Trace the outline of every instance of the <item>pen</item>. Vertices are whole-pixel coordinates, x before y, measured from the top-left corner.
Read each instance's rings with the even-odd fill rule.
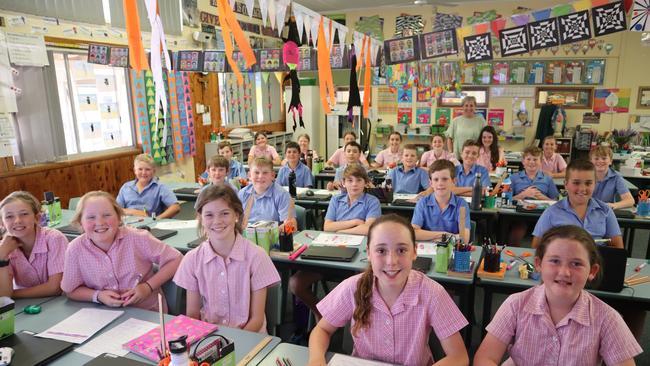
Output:
[[[276,357],[276,365],[279,366],[284,366],[282,362],[281,362],[279,357]]]
[[[144,218],[140,218],[132,221],[126,222],[126,225],[135,224],[133,223],[143,222],[144,220]]]
[[[311,234],[308,233],[305,233],[305,236],[310,239],[313,240],[315,240],[315,236],[314,238]]]
[[[287,366],[292,366],[292,364],[289,358],[283,358],[284,361]]]
[[[511,260],[509,264],[508,264],[506,268],[508,269],[506,270],[510,270],[517,262],[517,261],[518,260],[514,259],[512,260]]]
[[[292,261],[297,259],[307,248],[308,246],[304,244],[303,245],[292,253],[288,258],[288,259]]]
[[[636,273],[637,272],[639,272],[642,268],[646,266],[647,262],[644,262],[640,264],[635,268]]]

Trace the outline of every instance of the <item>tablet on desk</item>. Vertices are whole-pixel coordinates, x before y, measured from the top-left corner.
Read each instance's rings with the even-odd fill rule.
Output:
[[[139,361],[130,359],[112,354],[108,353],[103,353],[92,360],[84,364],[84,366],[143,366],[149,364]]]
[[[356,254],[358,252],[358,248],[343,247],[323,246],[309,246],[301,255],[301,259],[316,260],[336,261],[347,262],[351,262],[353,258]]]
[[[62,355],[72,350],[74,345],[73,343],[46,338],[35,337],[33,333],[23,330],[0,341],[0,347],[10,347],[14,349],[11,365],[20,366],[46,365]]]
[[[188,195],[197,195],[196,191],[200,188],[184,187],[182,188],[178,188],[173,190],[174,193]]]

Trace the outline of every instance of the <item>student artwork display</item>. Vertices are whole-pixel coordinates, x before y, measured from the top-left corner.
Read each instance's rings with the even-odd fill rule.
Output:
[[[281,50],[279,49],[264,49],[259,51],[259,65],[261,71],[279,71],[282,69]]]
[[[401,107],[397,109],[397,122],[400,124],[404,124],[408,125],[411,124],[412,118],[412,108],[410,107]]]
[[[475,78],[475,64],[468,63],[464,63],[460,65],[462,70],[461,77],[461,83],[464,84],[474,84]]]
[[[115,67],[121,67],[125,68],[129,66],[129,59],[128,48],[124,47],[111,47],[110,52],[110,58],[109,65]]]
[[[486,33],[477,35],[463,38],[465,53],[465,59],[467,63],[489,60],[493,58],[491,38],[491,33]]]
[[[525,53],[529,51],[528,34],[526,25],[517,27],[500,30],[499,35],[501,50],[501,55],[505,57],[517,55]]]
[[[439,62],[439,77],[437,81],[437,85],[445,85],[452,84],[460,79],[460,71],[458,62],[449,61]]]
[[[423,34],[420,36],[421,54],[422,59],[429,59],[444,56],[456,54],[458,53],[457,38],[455,29],[449,29],[445,30]]]
[[[440,31],[449,29],[453,29],[460,28],[462,24],[463,17],[458,15],[439,13],[435,13],[433,17],[433,31]]]
[[[417,35],[421,34],[424,28],[424,22],[421,15],[411,15],[403,14],[397,17],[396,16],[395,36],[399,37],[402,36],[408,36]]]
[[[585,10],[558,17],[558,20],[561,38],[560,39],[561,44],[567,44],[577,42],[591,38],[591,34],[589,16],[589,12]]]
[[[537,50],[560,45],[558,30],[557,19],[553,18],[534,22],[527,24],[529,39],[530,50]]]
[[[203,72],[225,72],[226,68],[226,58],[224,52],[214,51],[204,51],[203,56],[204,56],[203,63]]]
[[[623,1],[619,1],[592,8],[592,14],[594,30],[594,36],[598,37],[609,34],[626,30],[627,29],[626,18],[626,14]]]
[[[397,93],[398,103],[411,103],[413,99],[412,98],[412,89],[408,87],[404,88],[398,88]]]
[[[315,55],[312,49],[308,47],[300,47],[299,50],[299,62],[296,68],[297,71],[308,71],[314,69],[314,57]]]
[[[330,64],[332,69],[340,69],[345,68],[347,67],[347,63],[345,60],[345,56],[344,58],[346,52],[342,52],[341,47],[339,47],[336,43],[330,50]]]
[[[528,84],[543,84],[544,82],[544,77],[545,63],[543,62],[535,62],[531,64],[530,69],[528,80]]]
[[[596,89],[594,92],[593,112],[598,113],[629,113],[630,96],[631,92],[630,88],[620,89],[616,88],[614,89]]]
[[[504,119],[505,113],[504,109],[490,109],[488,112],[487,117],[487,121],[488,125],[493,126],[503,126],[504,124]]]
[[[590,60],[587,61],[585,78],[584,83],[587,84],[602,84],[603,80],[604,73],[605,61],[603,60]]]
[[[420,107],[416,108],[416,123],[419,124],[430,124],[431,122],[431,109],[428,107]]]
[[[505,62],[495,62],[493,68],[492,79],[492,83],[497,85],[504,84],[508,84],[509,78],[509,63]]]
[[[509,84],[522,84],[526,83],[526,75],[528,66],[528,62],[524,61],[515,61],[510,63],[510,71]]]
[[[435,119],[434,123],[438,125],[442,125],[443,126],[448,124],[451,120],[451,110],[448,108],[436,108],[435,115]]]
[[[106,45],[89,44],[88,51],[87,62],[95,64],[108,65],[110,61],[109,56],[110,51],[110,47]]]
[[[435,80],[436,64],[429,62],[420,62],[419,65],[419,73],[418,86],[425,87],[429,88],[429,97],[426,97],[429,101],[431,92],[431,87],[435,85]],[[426,101],[421,99],[418,93],[418,101]]]
[[[546,66],[546,71],[544,81],[547,84],[561,84],[563,80],[563,76],[565,64],[563,61],[549,61]]]
[[[576,61],[568,61],[566,64],[565,69],[564,84],[582,84],[582,80],[583,72],[585,65],[584,61],[578,60]]]
[[[418,36],[409,36],[411,37],[406,37],[388,40],[384,42],[384,49],[386,64],[391,65],[409,62],[416,61],[420,58],[419,45],[419,40]]]
[[[389,87],[385,86],[378,87],[377,96],[377,109],[379,114],[392,114],[397,112],[397,103],[395,98],[395,94],[391,91]]]
[[[485,108],[477,108],[475,113],[477,114],[475,115],[481,115],[487,122],[487,114],[488,110]],[[461,110],[462,112],[462,109]]]
[[[432,87],[422,87],[418,86],[417,91],[417,96],[416,98],[417,102],[430,102],[432,97],[431,88]]]
[[[488,85],[491,83],[492,75],[492,62],[481,62],[476,64],[476,69],[474,83],[478,85]]]
[[[522,106],[520,108],[513,111],[512,123],[513,127],[531,127],[532,125],[528,111],[525,108],[525,103],[522,102]]]
[[[463,111],[462,108],[453,108],[452,113],[452,121],[455,118],[463,115]]]
[[[181,71],[192,72],[198,72],[203,70],[202,59],[203,59],[201,51],[177,51],[177,70]]]
[[[630,30],[640,32],[646,32],[650,31],[650,0],[639,0],[634,2],[632,9],[632,15],[630,23]]]

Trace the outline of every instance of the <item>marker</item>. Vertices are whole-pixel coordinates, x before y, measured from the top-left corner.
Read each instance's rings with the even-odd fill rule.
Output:
[[[639,272],[642,268],[646,266],[647,262],[644,262],[640,264],[634,269],[636,272]]]
[[[281,362],[279,357],[276,357],[276,365],[279,366],[284,366],[282,362]]]
[[[311,234],[308,233],[305,233],[305,236],[310,239],[313,240],[315,240],[315,236],[314,238]]]
[[[507,270],[509,270],[518,262],[516,261],[518,260],[514,259],[512,260],[511,260],[509,264],[507,266]]]
[[[307,245],[303,244],[303,245],[292,253],[288,258],[288,259],[292,261],[297,259],[308,247]]]

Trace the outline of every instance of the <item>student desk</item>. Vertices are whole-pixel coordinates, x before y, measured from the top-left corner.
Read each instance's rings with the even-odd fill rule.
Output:
[[[298,366],[307,365],[309,358],[309,351],[308,347],[285,343],[280,343],[269,353],[264,358],[257,366],[279,366],[276,362],[276,358],[288,358],[290,361],[292,366]],[[328,363],[335,353],[331,352],[327,352],[325,356]]]
[[[111,308],[92,303],[72,301],[62,295],[42,304],[42,312],[36,315],[20,314],[16,315],[16,332],[23,330],[29,330],[35,332],[41,332],[58,323],[82,308],[90,307],[125,311],[122,315],[96,334],[96,336],[112,328],[130,318],[134,318],[157,323],[159,322],[159,316],[157,312],[150,311],[132,307],[120,308]],[[235,349],[236,361],[239,361],[267,335],[226,327],[220,326],[218,332],[226,337],[235,341]],[[72,351],[53,361],[52,365],[82,365],[90,361],[91,357]],[[280,342],[280,338],[274,337],[272,341],[263,348],[249,364],[257,364]],[[145,362],[154,363],[130,352],[126,357]],[[169,321],[174,316],[165,315],[165,319]],[[140,335],[134,334],[134,338]]]
[[[307,260],[299,258],[294,261],[289,261],[287,253],[272,251],[271,257],[278,271],[286,270],[303,270],[323,273],[325,279],[334,281],[341,280],[364,271],[368,265],[366,249],[366,237],[359,247],[359,253],[349,262],[326,261],[320,260]],[[474,318],[473,314],[474,296],[474,277],[478,266],[475,265],[471,278],[454,277],[447,274],[435,272],[435,256],[421,255],[431,257],[433,261],[426,275],[438,282],[447,289],[452,289],[460,299],[460,310],[468,319],[471,323]],[[310,245],[313,240],[307,237],[306,233],[316,238],[321,231],[306,230],[294,235],[294,245],[302,244]],[[288,276],[282,275],[283,295],[281,313],[285,314],[286,292],[288,285]],[[482,247],[477,247],[471,254],[471,260],[478,264],[482,253]],[[471,344],[471,327],[465,327],[464,332],[467,346]]]
[[[537,285],[541,282],[529,279],[525,280],[519,279],[518,266],[521,262],[519,260],[518,265],[507,271],[504,280],[483,278],[477,278],[477,285],[484,289],[483,314],[481,328],[484,333],[485,328],[491,319],[492,312],[491,307],[493,293],[510,294],[522,291]],[[630,287],[626,287],[619,293],[591,290],[590,291],[604,301],[611,300],[616,300],[635,303],[642,309],[650,310],[650,282]],[[635,273],[634,268],[641,263],[647,261],[644,259],[628,258],[626,269],[626,277]],[[518,255],[526,251],[530,252],[534,255],[534,249],[528,248],[507,247]],[[650,275],[650,267],[647,266],[640,272],[646,275]],[[512,258],[502,253],[501,260],[509,262]],[[534,263],[534,256],[526,257],[529,262]]]
[[[20,314],[24,312],[24,308],[29,305],[41,305],[57,297],[56,295],[51,297],[37,298],[26,298],[14,299],[15,306],[14,309],[16,315]]]

